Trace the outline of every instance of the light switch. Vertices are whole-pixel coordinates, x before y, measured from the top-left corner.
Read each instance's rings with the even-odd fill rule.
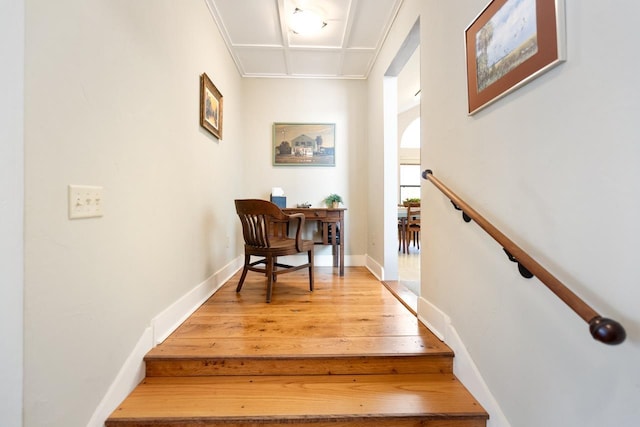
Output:
[[[102,195],[103,191],[103,187],[97,186],[75,185],[69,185],[68,189],[69,215],[69,219],[73,219],[97,217],[103,216],[103,200]]]

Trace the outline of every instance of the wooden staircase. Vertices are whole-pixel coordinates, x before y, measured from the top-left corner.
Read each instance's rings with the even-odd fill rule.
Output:
[[[264,278],[258,275],[249,275],[240,294],[235,294],[236,276],[214,295],[165,341],[146,355],[146,378],[113,413],[106,422],[106,427],[127,426],[185,426],[266,427],[279,425],[312,427],[371,426],[485,427],[488,415],[452,373],[453,353],[421,324],[392,294],[364,268],[347,268],[344,278],[334,275],[330,269],[316,269],[316,291],[309,293],[304,271],[283,276],[275,286],[272,303],[266,305]]]

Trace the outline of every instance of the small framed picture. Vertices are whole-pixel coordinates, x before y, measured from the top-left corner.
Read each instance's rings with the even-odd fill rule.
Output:
[[[212,134],[218,139],[222,139],[223,119],[223,96],[205,73],[203,73],[200,78],[201,82],[200,87],[200,125]]]

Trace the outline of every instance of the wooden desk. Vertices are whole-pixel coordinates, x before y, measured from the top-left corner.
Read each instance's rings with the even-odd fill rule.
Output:
[[[344,277],[344,238],[345,234],[344,219],[344,212],[347,208],[284,208],[283,211],[288,214],[295,213],[301,213],[305,215],[305,221],[315,221],[321,224],[322,230],[322,241],[316,241],[315,244],[322,245],[332,245],[333,267],[339,267],[339,275]]]

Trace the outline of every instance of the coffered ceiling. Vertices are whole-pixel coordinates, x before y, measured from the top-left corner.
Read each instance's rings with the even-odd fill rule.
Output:
[[[206,0],[212,15],[223,37],[241,75],[245,77],[308,77],[366,79],[403,0]],[[296,8],[315,11],[322,16],[327,25],[316,34],[308,36],[294,33],[288,26],[289,18]]]

